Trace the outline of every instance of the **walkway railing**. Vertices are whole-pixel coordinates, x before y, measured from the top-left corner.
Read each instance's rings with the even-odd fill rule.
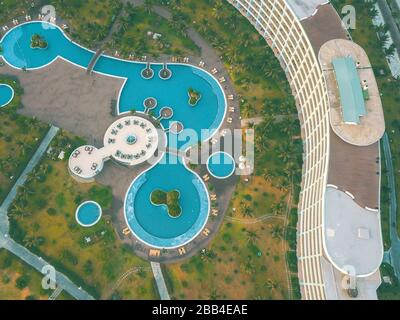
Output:
[[[97,62],[103,53],[105,51],[101,48],[97,50],[95,54],[92,58],[87,68],[87,74],[92,74],[94,68]]]

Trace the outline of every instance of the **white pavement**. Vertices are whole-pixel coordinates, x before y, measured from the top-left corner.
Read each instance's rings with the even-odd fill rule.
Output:
[[[155,262],[151,262],[151,266],[157,286],[158,290],[161,300],[170,300],[170,297],[165,283],[160,264]]]

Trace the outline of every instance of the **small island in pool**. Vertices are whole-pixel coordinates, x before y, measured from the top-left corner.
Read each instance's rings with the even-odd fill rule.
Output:
[[[168,213],[171,217],[175,217],[175,218],[180,216],[182,211],[179,202],[180,194],[178,190],[173,190],[168,192],[162,191],[164,190],[156,189],[158,190],[154,190],[151,194],[151,202],[155,205],[164,205],[167,207]]]
[[[34,48],[45,49],[48,47],[48,43],[47,42],[41,35],[37,34],[33,34],[31,38],[31,48],[36,49]]]
[[[199,102],[201,98],[201,94],[197,91],[196,92],[193,88],[189,88],[188,90],[189,100],[189,104],[192,106],[196,106],[198,102]]]

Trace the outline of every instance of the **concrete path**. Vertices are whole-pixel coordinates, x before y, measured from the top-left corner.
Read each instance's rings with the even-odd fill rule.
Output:
[[[9,222],[7,214],[9,207],[16,196],[18,188],[24,184],[29,174],[37,165],[53,139],[59,130],[56,126],[51,126],[48,132],[42,141],[40,145],[16,182],[0,207],[0,248],[4,248],[6,249],[18,257],[37,270],[42,273],[42,268],[49,264],[41,258],[31,252],[23,246],[17,243],[9,237]],[[56,282],[61,289],[65,290],[72,296],[77,299],[81,299],[86,300],[93,299],[90,295],[72,283],[67,277],[56,271]]]
[[[6,236],[9,230],[9,223],[7,213],[10,206],[15,197],[16,197],[18,188],[24,184],[29,174],[39,162],[42,156],[48,147],[50,143],[57,133],[59,128],[52,126],[46,135],[38,148],[22,173],[15,183],[11,190],[0,207],[0,231],[1,235]],[[1,246],[1,240],[0,243]]]
[[[263,122],[263,117],[254,117],[256,118],[252,118],[242,119],[241,122],[241,126],[243,127],[247,127],[249,123],[256,125],[257,125]]]
[[[158,290],[161,300],[170,300],[170,297],[165,283],[160,264],[155,262],[151,262],[151,266],[157,286]]]
[[[392,13],[388,4],[386,0],[378,0],[378,5],[380,9],[386,24],[389,28],[390,33],[392,37],[393,42],[395,45],[398,53],[400,54],[400,32],[393,17]]]
[[[386,169],[387,169],[388,185],[390,190],[389,195],[390,204],[389,211],[390,216],[389,220],[390,226],[390,233],[391,247],[389,251],[390,259],[389,259],[394,270],[396,277],[400,277],[400,240],[398,236],[397,229],[397,204],[395,184],[395,178],[394,174],[393,163],[389,140],[387,133],[383,137],[383,151],[385,155]]]
[[[34,268],[42,274],[43,267],[49,265],[46,261],[34,254],[24,247],[13,240],[9,238],[6,242],[4,248],[8,250]],[[78,300],[93,300],[93,297],[79,287],[78,287],[68,278],[60,272],[56,272],[56,282],[59,288],[63,289],[67,292],[73,297]]]

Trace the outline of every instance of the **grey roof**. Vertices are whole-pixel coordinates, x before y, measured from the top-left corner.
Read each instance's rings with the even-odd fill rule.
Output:
[[[357,276],[364,276],[369,275],[377,271],[383,259],[383,246],[380,225],[380,216],[379,212],[373,212],[359,206],[349,195],[342,191],[331,187],[327,187],[325,194],[324,227],[324,234],[325,252],[330,260],[341,272],[345,272],[348,267],[352,267]]]
[[[323,5],[329,3],[329,0],[286,0],[286,1],[295,13],[300,20],[302,20],[314,15],[318,7],[318,6]]]

